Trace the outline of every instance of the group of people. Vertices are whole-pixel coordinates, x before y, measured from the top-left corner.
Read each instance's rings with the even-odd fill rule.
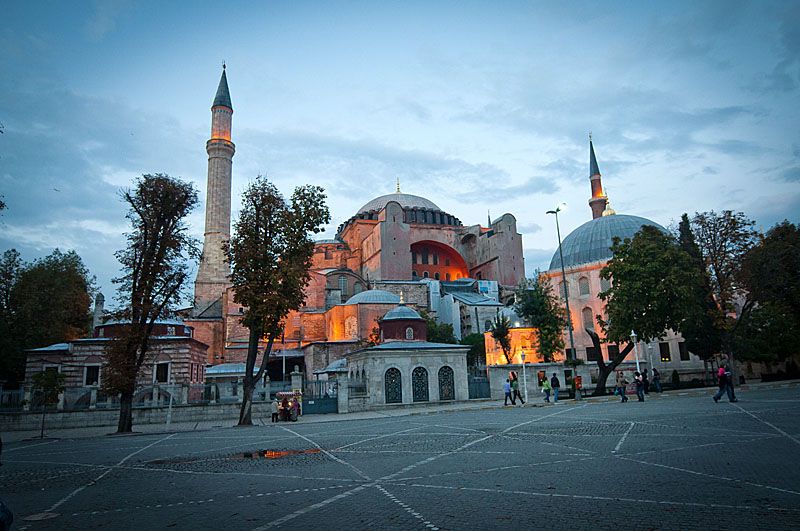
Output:
[[[296,420],[299,414],[300,405],[299,404],[299,400],[296,398],[291,401],[286,397],[284,396],[279,404],[277,397],[272,400],[271,407],[271,422],[278,422],[279,419],[285,421]]]
[[[516,405],[516,401],[518,398],[523,406],[525,402],[519,390],[519,385],[518,376],[515,371],[511,371],[504,385],[504,390],[505,398],[504,405],[508,405],[509,398],[513,406]]]
[[[504,405],[507,406],[510,400],[511,405],[516,405],[517,398],[524,406],[525,402],[519,390],[519,384],[517,372],[511,371],[504,385],[504,392],[505,396]],[[549,381],[546,376],[540,381],[540,389],[545,396],[543,401],[550,403],[550,396],[552,391],[554,402],[558,402],[558,397],[560,386],[560,381],[554,372],[552,377]]]
[[[650,392],[651,385],[646,369],[644,372],[634,371],[634,382],[638,401],[643,402],[645,394]],[[615,394],[620,396],[622,403],[629,401],[626,395],[627,386],[630,382],[625,378],[623,371],[617,371]],[[660,393],[662,392],[660,371],[653,367],[652,389],[656,392]]]

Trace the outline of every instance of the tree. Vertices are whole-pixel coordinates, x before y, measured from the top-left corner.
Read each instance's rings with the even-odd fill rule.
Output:
[[[712,311],[714,328],[719,335],[721,348],[732,360],[734,353],[734,338],[737,334],[737,329],[748,316],[755,302],[742,287],[741,281],[743,258],[756,243],[758,234],[753,228],[754,222],[746,217],[743,213],[726,210],[720,213],[712,212],[696,213],[692,220],[692,230],[706,267],[711,291]]]
[[[0,326],[3,355],[2,367],[4,376],[11,380],[21,379],[24,375],[24,351],[86,336],[89,326],[91,298],[94,290],[94,280],[78,255],[73,251],[63,252],[56,248],[50,255],[24,265],[15,249],[6,251],[0,261]]]
[[[538,349],[543,362],[552,362],[556,352],[560,352],[564,347],[563,331],[566,326],[566,314],[558,298],[554,293],[548,279],[541,276],[536,273],[540,280],[520,285],[516,292],[515,311],[531,326],[538,330]]]
[[[286,317],[290,311],[299,309],[305,298],[304,290],[310,279],[309,271],[315,243],[309,235],[319,233],[330,218],[322,187],[304,186],[296,188],[288,204],[275,186],[260,174],[244,191],[240,215],[235,224],[235,234],[223,248],[232,266],[231,280],[234,293],[234,301],[245,307],[241,322],[249,331],[249,338],[239,425],[251,425],[252,394],[256,383],[261,377],[266,367],[275,339],[281,335]],[[258,371],[253,375],[259,351],[259,343],[263,337],[266,343]]]
[[[595,394],[605,394],[606,379],[625,358],[634,346],[630,340],[630,331],[635,330],[640,340],[647,342],[662,337],[667,329],[681,331],[687,315],[691,315],[696,301],[694,290],[699,281],[697,270],[691,267],[691,258],[678,244],[673,237],[652,226],[644,226],[633,237],[622,242],[616,237],[611,248],[613,256],[601,271],[601,278],[614,281],[609,289],[600,293],[600,298],[606,302],[606,317],[596,316],[607,342],[627,345],[607,365],[601,358],[597,361],[599,372]],[[593,331],[586,329],[598,349],[600,340]]]
[[[467,364],[476,366],[481,365],[485,365],[486,361],[485,342],[484,334],[478,333],[473,333],[462,337],[460,344],[464,345],[468,345],[471,347],[467,354]]]
[[[41,393],[42,405],[42,411],[41,430],[40,437],[44,438],[46,408],[50,405],[54,405],[58,403],[60,393],[64,392],[64,388],[65,375],[55,370],[44,370],[46,371],[34,374],[32,378],[34,389],[38,389]]]
[[[146,174],[137,179],[133,190],[124,190],[120,195],[129,208],[126,218],[130,221],[132,230],[126,235],[127,247],[119,251],[115,255],[121,264],[123,275],[113,280],[118,286],[117,298],[121,307],[116,317],[125,324],[120,336],[111,341],[107,349],[103,386],[108,392],[120,394],[120,412],[117,433],[132,431],[132,408],[137,379],[143,364],[150,356],[152,331],[157,321],[171,316],[175,306],[181,301],[189,273],[188,260],[198,258],[198,243],[189,236],[185,219],[198,203],[197,193],[192,184],[161,174]]]
[[[418,313],[426,320],[426,331],[427,341],[436,343],[455,344],[458,342],[454,334],[454,330],[452,325],[447,323],[440,323],[424,310],[422,310]]]
[[[490,333],[493,338],[499,343],[508,364],[512,363],[513,358],[511,354],[511,344],[510,331],[511,323],[508,317],[502,315],[498,314],[493,321]]]
[[[22,264],[19,253],[15,249],[5,250],[0,261],[0,379],[18,381],[24,376],[23,358],[22,354],[23,350],[16,337],[17,329],[15,325],[15,314],[11,295],[21,270]]]
[[[688,215],[684,213],[679,224],[678,233],[678,241],[680,246],[688,255],[691,261],[691,266],[697,273],[697,283],[694,287],[695,300],[691,317],[687,318],[682,330],[682,334],[688,350],[704,360],[708,360],[721,351],[721,338],[718,323],[720,317],[718,308],[714,299],[710,278],[700,249],[695,241]]]

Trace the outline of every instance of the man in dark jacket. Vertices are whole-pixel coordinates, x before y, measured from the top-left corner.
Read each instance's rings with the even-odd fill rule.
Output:
[[[560,382],[556,375],[556,373],[553,373],[551,380],[550,384],[551,382],[552,392],[553,390],[554,403],[558,403],[558,398],[560,386]]]

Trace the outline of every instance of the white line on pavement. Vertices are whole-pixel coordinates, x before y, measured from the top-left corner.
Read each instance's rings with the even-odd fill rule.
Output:
[[[633,428],[635,424],[634,422],[630,422],[628,428],[622,436],[621,438],[612,452],[613,453],[617,453]]]
[[[395,496],[379,485],[374,486],[392,501],[403,509],[403,510],[422,522],[422,524],[433,531],[438,531],[439,527],[436,526],[429,521],[421,514],[406,504],[401,501]]]
[[[800,440],[799,440],[773,424],[765,420],[746,410],[737,404],[735,403],[732,405],[760,422],[769,426],[781,434],[798,444],[800,444]]]
[[[368,486],[375,485],[373,484],[366,485],[361,485],[350,490],[314,504],[308,506],[261,526],[254,528],[253,531],[264,531],[271,528],[280,526],[285,523],[293,519],[352,495],[363,490]]]
[[[346,461],[335,456],[315,442],[307,437],[296,432],[286,427],[282,427],[283,429],[312,444],[328,457],[341,464],[350,468],[358,474],[362,478],[368,481],[372,479],[371,478],[355,466]]]
[[[111,472],[112,468],[107,468],[100,476],[76,489],[49,508],[46,512],[51,513],[60,506],[82,491],[89,486],[95,484],[109,473]],[[148,445],[130,453],[114,466],[119,466],[123,464],[132,457],[148,449],[162,441],[166,440],[176,435],[174,433],[157,440]]]

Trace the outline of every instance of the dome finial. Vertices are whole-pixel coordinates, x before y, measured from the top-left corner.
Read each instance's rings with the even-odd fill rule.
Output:
[[[400,299],[399,303],[400,305],[404,305],[404,295],[403,290],[400,290]]]
[[[400,180],[398,176],[396,179],[396,193],[401,193],[400,186]]]
[[[607,189],[605,190],[606,194],[606,205],[604,211],[602,212],[602,216],[604,217],[609,216],[616,215],[616,211],[612,208],[610,201],[608,197],[608,193]]]

